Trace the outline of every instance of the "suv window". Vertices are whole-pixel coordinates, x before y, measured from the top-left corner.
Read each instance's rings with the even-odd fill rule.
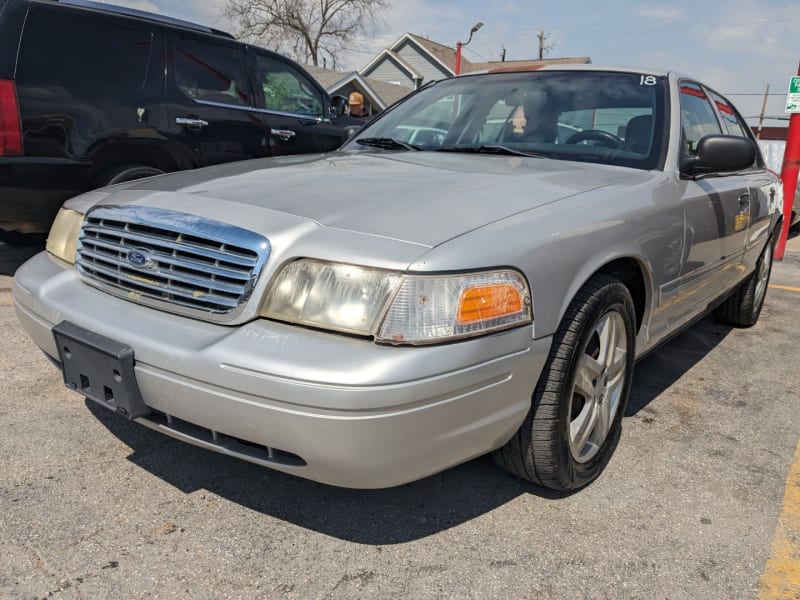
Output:
[[[235,47],[182,37],[177,40],[175,58],[175,75],[178,86],[184,94],[195,100],[240,106],[252,106],[240,50]]]
[[[706,93],[699,85],[688,82],[681,82],[680,87],[681,121],[686,148],[691,155],[696,151],[697,143],[703,136],[713,134],[722,134],[722,130],[714,110]]]
[[[323,117],[323,97],[316,87],[298,71],[291,66],[281,61],[257,53],[258,85],[264,96],[264,105],[266,109],[308,116]]]
[[[68,11],[44,8],[31,10],[25,27],[16,79],[18,84],[25,85],[62,88],[74,96],[95,100],[103,97],[138,96],[143,92],[148,78],[148,66],[151,60],[152,36],[148,30],[113,19],[108,19],[72,14]]]

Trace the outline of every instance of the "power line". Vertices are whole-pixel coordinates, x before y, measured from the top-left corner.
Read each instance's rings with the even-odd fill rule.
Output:
[[[642,34],[687,30],[708,29],[706,28],[717,29],[721,27],[740,27],[756,25],[767,25],[777,23],[784,23],[800,21],[799,17],[777,19],[756,19],[745,22],[716,22],[712,24],[698,23],[694,24],[688,23],[656,28],[638,28],[633,25],[619,25],[611,28],[595,29],[558,29],[558,33],[575,37],[599,35]],[[520,38],[531,38],[539,33],[537,29],[518,33],[509,37],[513,39]]]

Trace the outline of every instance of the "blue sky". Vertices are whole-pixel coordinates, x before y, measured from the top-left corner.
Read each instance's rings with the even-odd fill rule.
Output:
[[[752,123],[760,112],[766,85],[771,86],[766,114],[783,117],[789,77],[796,74],[800,60],[800,2],[783,0],[707,0],[660,2],[627,2],[615,0],[599,2],[520,0],[463,0],[459,2],[422,0],[389,0],[391,7],[386,16],[384,27],[371,38],[358,41],[341,60],[347,69],[359,69],[368,63],[374,55],[408,31],[454,47],[457,40],[466,41],[470,28],[477,22],[485,23],[464,51],[464,56],[471,61],[499,60],[504,47],[507,60],[535,58],[538,52],[537,33],[542,29],[548,37],[547,44],[553,46],[546,57],[589,56],[595,64],[670,68],[695,76],[729,97]],[[226,29],[228,25],[220,16],[223,0],[108,0],[112,3],[125,4]],[[786,125],[786,121],[771,120],[766,125]]]

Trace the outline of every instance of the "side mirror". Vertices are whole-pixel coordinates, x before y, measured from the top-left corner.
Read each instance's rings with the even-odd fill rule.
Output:
[[[337,117],[343,115],[348,104],[348,100],[346,97],[337,95],[331,98],[331,110],[332,116]]]
[[[752,166],[756,158],[756,148],[754,143],[749,139],[737,136],[719,135],[707,135],[699,140],[695,154],[683,160],[681,166],[681,172],[686,175],[691,176],[708,173],[721,172],[731,172],[744,170]]]
[[[351,125],[344,128],[344,139],[347,140],[354,136],[361,128],[363,126],[357,125]]]

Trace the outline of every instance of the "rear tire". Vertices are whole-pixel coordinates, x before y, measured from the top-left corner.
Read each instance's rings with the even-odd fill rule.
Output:
[[[154,167],[142,165],[129,165],[120,165],[109,169],[100,174],[95,180],[95,187],[103,187],[153,176],[163,174],[163,171]]]
[[[596,275],[581,288],[568,308],[555,334],[547,362],[534,391],[530,411],[517,433],[507,444],[493,453],[494,460],[506,470],[519,477],[561,491],[573,490],[585,486],[599,476],[614,450],[621,432],[621,422],[629,395],[634,366],[635,344],[635,311],[630,292],[618,279],[604,275]]]
[[[771,273],[773,250],[773,240],[771,237],[767,242],[754,271],[721,305],[714,310],[713,317],[719,322],[741,327],[751,327],[756,323],[760,315],[763,305]]]

